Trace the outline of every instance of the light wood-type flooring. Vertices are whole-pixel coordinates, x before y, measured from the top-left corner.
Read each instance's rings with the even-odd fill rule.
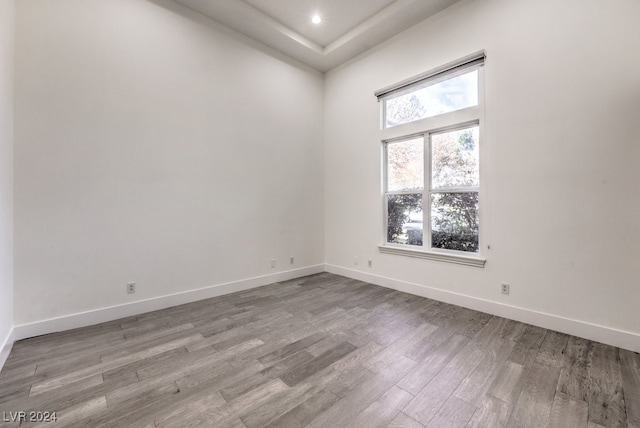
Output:
[[[325,273],[84,328],[16,342],[0,376],[0,427],[21,425],[6,421],[16,410],[58,412],[56,424],[25,422],[20,426],[127,427],[367,427],[589,427],[640,427],[640,356],[636,353],[350,279]]]

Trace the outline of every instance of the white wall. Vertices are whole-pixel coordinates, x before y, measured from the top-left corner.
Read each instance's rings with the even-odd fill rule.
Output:
[[[13,75],[14,53],[14,23],[15,19],[14,6],[14,0],[0,0],[0,367],[2,367],[7,350],[4,345],[9,339],[13,324],[13,139]],[[8,347],[12,344],[7,343]]]
[[[607,2],[592,0],[538,1],[476,0],[459,3],[327,75],[325,85],[325,137],[326,261],[333,270],[384,282],[389,279],[431,287],[434,295],[446,290],[453,299],[495,309],[499,303],[527,309],[536,321],[539,312],[640,335],[640,143],[640,25],[640,3],[635,0]],[[484,269],[377,253],[382,239],[380,114],[374,91],[481,49],[486,49],[486,117],[483,143],[487,166],[481,228],[491,246]],[[510,282],[512,294],[503,297],[499,290],[499,282]],[[373,260],[373,268],[353,264],[353,257]]]
[[[15,324],[24,324],[321,263],[350,274],[417,284],[447,295],[518,307],[531,311],[639,334],[640,218],[640,145],[640,30],[635,22],[640,6],[635,0],[617,0],[606,8],[597,0],[518,2],[506,0],[465,0],[338,69],[323,78],[216,25],[163,7],[167,0],[33,0],[17,3],[15,162]],[[482,230],[491,246],[484,270],[377,253],[382,237],[379,110],[373,91],[480,49],[487,50],[486,78],[487,110],[483,141],[486,164]],[[11,141],[10,120],[2,128],[2,208],[2,300],[0,328],[10,327],[11,261]],[[4,31],[11,29],[11,1],[2,1],[0,15]],[[10,75],[10,46],[3,39],[1,76]],[[11,117],[11,96],[3,94],[0,104],[3,119]],[[126,281],[137,281],[137,294],[124,294]],[[501,281],[511,282],[510,296],[498,294]],[[286,265],[289,254],[297,257],[295,266]],[[272,256],[279,261],[275,270],[268,266]],[[1,87],[11,91],[11,79]]]
[[[129,0],[33,0],[18,2],[16,24],[15,313],[17,325],[323,263],[323,247],[322,76],[262,52],[229,31],[162,6],[163,1]],[[126,281],[138,282],[135,295],[124,294]],[[277,268],[270,268],[270,258],[277,258]],[[296,257],[294,266],[288,264],[290,254]]]

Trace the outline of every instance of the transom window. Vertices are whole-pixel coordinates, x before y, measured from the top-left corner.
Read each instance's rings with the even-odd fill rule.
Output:
[[[386,99],[384,103],[385,107],[385,127],[391,127],[418,120],[478,105],[478,70],[470,70],[456,76],[447,75],[446,80],[438,81],[431,81],[412,89],[408,92]]]
[[[481,192],[480,160],[481,156],[481,131],[483,110],[482,95],[482,66],[484,62],[484,52],[444,66],[440,69],[399,84],[378,93],[382,108],[382,127],[384,154],[384,243],[380,248],[382,252],[401,254],[404,249],[408,255],[435,259],[479,266],[484,265],[484,260],[479,259],[481,230],[480,214]],[[438,254],[432,258],[429,253]]]

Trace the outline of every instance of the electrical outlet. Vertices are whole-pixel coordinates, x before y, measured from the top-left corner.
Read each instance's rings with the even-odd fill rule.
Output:
[[[271,259],[271,260],[270,264],[271,268],[275,268],[276,266],[276,259]]]
[[[368,261],[368,267],[371,268],[372,268],[372,261],[370,258]]]
[[[292,264],[293,266],[294,262],[294,256],[290,256],[290,264]]]
[[[507,295],[509,294],[510,290],[510,285],[507,283],[502,283],[501,286],[501,293]]]
[[[356,255],[354,258],[354,265],[358,265],[359,261],[358,263],[358,258]]]
[[[126,285],[126,289],[128,294],[130,294],[135,293],[135,289],[136,283],[134,282],[128,282]]]

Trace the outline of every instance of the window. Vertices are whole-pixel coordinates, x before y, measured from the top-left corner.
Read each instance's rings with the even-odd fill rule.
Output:
[[[481,188],[480,164],[481,152],[481,132],[483,111],[482,82],[482,68],[485,53],[479,53],[444,66],[439,69],[398,84],[377,93],[382,107],[382,127],[384,154],[384,205],[385,237],[380,252],[406,255],[482,267],[485,261],[480,256],[481,224],[480,220]]]
[[[418,120],[478,105],[478,70],[472,70],[458,76],[448,76],[446,80],[436,83],[430,82],[424,87],[413,89],[407,93],[385,100],[385,127],[391,127]]]

